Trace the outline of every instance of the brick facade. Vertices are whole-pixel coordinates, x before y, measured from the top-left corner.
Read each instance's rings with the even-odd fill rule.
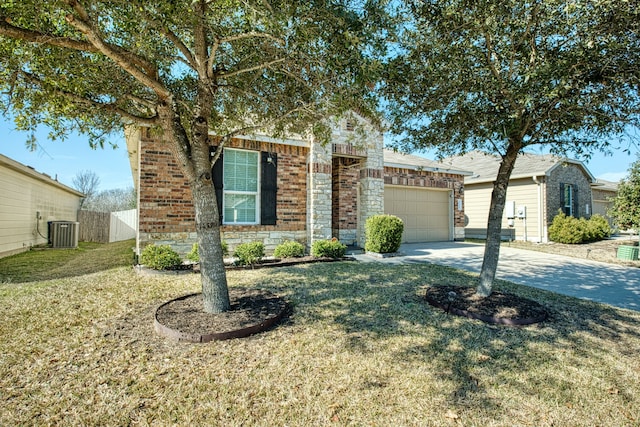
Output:
[[[331,144],[324,145],[304,140],[262,140],[238,138],[231,140],[225,148],[231,148],[274,153],[277,163],[276,225],[221,225],[221,234],[232,252],[239,243],[263,241],[268,254],[285,240],[294,240],[303,243],[309,248],[314,241],[336,237],[344,243],[364,246],[364,225],[368,217],[384,213],[384,184],[451,189],[456,199],[463,200],[462,189],[463,176],[415,170],[384,167],[383,138],[380,132],[371,128],[364,134],[358,134],[343,121],[333,131]],[[196,240],[194,212],[190,188],[169,148],[143,131],[127,130],[127,142],[130,153],[137,155],[137,165],[132,162],[139,198],[138,252],[148,243],[171,244],[180,254],[186,254]],[[455,210],[455,239],[464,226],[464,211]]]
[[[360,178],[361,160],[350,158],[337,157],[333,159],[332,172],[332,235],[342,241],[351,244],[356,242],[357,237],[358,215],[358,183]]]
[[[553,169],[547,178],[546,183],[546,204],[547,202],[546,217],[547,223],[550,224],[562,206],[561,200],[562,200],[561,184],[569,184],[573,185],[576,192],[578,211],[573,215],[576,217],[590,217],[592,211],[592,196],[590,182],[589,178],[581,167],[575,164],[570,163],[566,163]]]
[[[139,207],[139,239],[145,243],[170,244],[182,253],[188,252],[196,239],[195,226],[195,214],[190,189],[171,152],[163,148],[163,144],[148,138],[142,137],[140,142]],[[266,151],[277,154],[278,179],[277,184],[277,224],[268,226],[260,225],[222,225],[221,230],[223,239],[229,244],[231,250],[240,243],[263,240],[267,248],[272,250],[275,246],[285,240],[306,241],[306,195],[307,191],[306,176],[308,148],[241,139],[233,139],[226,147],[258,151]]]

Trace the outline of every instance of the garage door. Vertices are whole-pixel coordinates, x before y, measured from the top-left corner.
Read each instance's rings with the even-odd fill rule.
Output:
[[[429,190],[418,188],[385,186],[384,199],[385,213],[397,216],[404,221],[404,227],[403,242],[451,241],[450,196],[448,191]]]

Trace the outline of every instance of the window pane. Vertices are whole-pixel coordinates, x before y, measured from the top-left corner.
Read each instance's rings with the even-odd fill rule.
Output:
[[[258,152],[231,150],[226,150],[224,157],[224,189],[230,191],[239,191],[258,192]]]
[[[227,223],[256,223],[256,195],[234,194],[225,194],[224,199],[224,221]]]

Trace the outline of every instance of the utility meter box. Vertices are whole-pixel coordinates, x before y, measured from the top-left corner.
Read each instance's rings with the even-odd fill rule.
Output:
[[[526,207],[525,205],[521,205],[516,208],[516,214],[517,218],[521,219],[525,219],[526,217]]]
[[[515,218],[515,201],[507,201],[505,207],[505,211],[507,219],[511,219]]]

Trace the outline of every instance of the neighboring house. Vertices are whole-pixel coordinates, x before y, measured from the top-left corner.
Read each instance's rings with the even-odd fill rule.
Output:
[[[406,220],[404,241],[451,240],[464,238],[463,173],[445,170],[444,166],[413,156],[387,158],[392,153],[383,151],[383,134],[369,126],[363,135],[354,131],[354,122],[343,120],[333,130],[331,144],[322,145],[303,138],[277,139],[256,135],[234,138],[226,145],[222,156],[212,169],[222,223],[220,232],[232,251],[240,242],[263,241],[268,252],[286,240],[294,240],[309,246],[315,241],[335,237],[345,244],[363,246],[365,220],[374,214],[395,213]],[[136,190],[139,198],[138,251],[148,244],[170,244],[181,253],[187,253],[196,239],[191,191],[168,147],[153,137],[146,128],[129,127],[125,132]],[[425,220],[432,212],[437,218],[430,222]],[[212,135],[212,147],[217,137]]]
[[[619,182],[614,182],[598,179],[591,185],[593,205],[593,214],[599,214],[605,217],[609,222],[609,224],[613,226],[613,220],[608,214],[609,209],[613,206],[613,200],[617,196],[618,186]]]
[[[526,153],[518,156],[509,183],[502,225],[504,239],[526,240],[536,242],[548,242],[548,226],[560,210],[566,214],[576,217],[589,217],[594,213],[591,186],[596,180],[582,162],[550,155],[538,155]],[[464,155],[447,158],[441,162],[450,167],[472,171],[474,175],[465,177],[464,187],[466,223],[465,234],[467,238],[486,238],[486,229],[493,185],[499,168],[500,157],[476,151]]]
[[[49,238],[48,233],[48,225],[50,221],[77,221],[77,214],[83,194],[51,178],[51,177],[0,154],[0,257],[9,255],[27,250],[33,246],[47,243]]]

